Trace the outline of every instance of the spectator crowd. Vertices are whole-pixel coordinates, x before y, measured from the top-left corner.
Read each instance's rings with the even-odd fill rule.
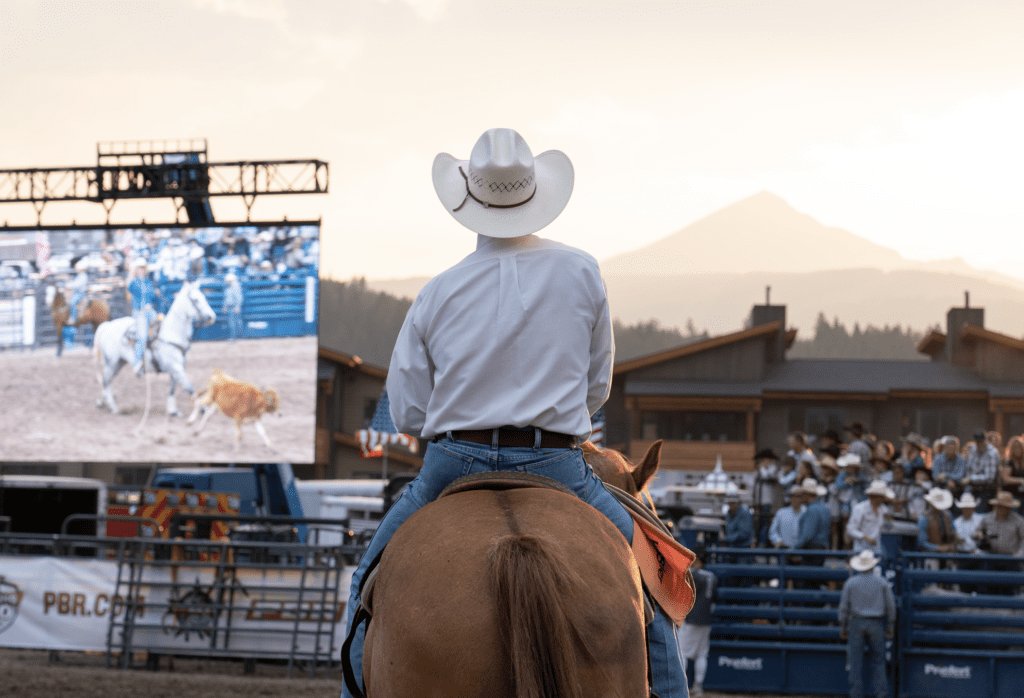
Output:
[[[931,443],[915,432],[902,437],[898,450],[893,443],[875,438],[859,422],[846,426],[847,442],[835,431],[829,431],[812,440],[800,432],[790,433],[783,456],[768,448],[756,454],[752,512],[746,508],[735,493],[726,497],[728,508],[720,546],[808,550],[849,550],[858,554],[868,550],[880,559],[885,558],[881,535],[887,521],[904,522],[899,528],[905,534],[916,526],[915,550],[937,554],[925,563],[934,568],[972,568],[971,560],[948,560],[946,554],[1024,556],[1024,517],[1019,513],[1024,492],[1024,438],[1015,435],[1003,446],[1000,433],[978,429],[966,446],[950,434]],[[986,569],[1018,570],[1019,563],[1002,559],[983,563]],[[816,564],[806,556],[802,564]],[[1012,593],[1012,589],[1004,589],[995,593]]]

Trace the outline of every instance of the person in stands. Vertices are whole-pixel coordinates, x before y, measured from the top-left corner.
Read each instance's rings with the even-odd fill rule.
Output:
[[[957,547],[956,532],[948,511],[953,503],[953,497],[949,490],[935,487],[924,498],[927,504],[927,510],[918,520],[918,531],[917,543],[918,549],[922,551],[946,553],[955,552]],[[925,566],[931,569],[939,569],[941,560],[934,558],[925,560]]]
[[[1021,504],[1008,492],[1001,492],[989,502],[993,509],[984,516],[979,527],[980,537],[986,552],[993,555],[1012,556],[1018,558],[1024,557],[1024,518],[1014,511]],[[1012,560],[990,560],[987,565],[994,571],[1011,572],[1020,572],[1020,563]],[[1001,584],[989,586],[989,593],[1011,595],[1015,593],[1016,586]]]
[[[885,520],[891,518],[891,511],[886,502],[893,493],[886,483],[880,480],[874,480],[865,492],[867,498],[853,507],[846,529],[846,533],[853,541],[853,550],[858,553],[864,550],[872,550],[877,556],[882,556],[881,537],[881,528]]]
[[[779,509],[772,520],[768,535],[771,546],[777,549],[787,548],[791,549],[796,546],[799,530],[799,517],[803,510],[804,496],[802,488],[798,487],[791,490],[789,505]]]
[[[873,572],[880,559],[867,549],[850,559],[850,566],[857,574],[851,576],[844,584],[841,594],[838,614],[840,627],[840,638],[847,642],[847,664],[851,698],[861,698],[865,695],[863,682],[865,645],[867,645],[871,679],[870,694],[876,698],[884,698],[889,695],[885,669],[885,640],[893,638],[897,611],[893,592],[888,582]]]
[[[848,446],[847,453],[858,456],[860,463],[868,463],[873,454],[872,448],[866,435],[866,431],[862,422],[854,422],[844,429],[852,435],[853,439]]]
[[[942,438],[942,450],[932,460],[931,475],[935,486],[944,487],[955,493],[959,492],[961,488],[960,483],[966,476],[966,461],[959,452],[960,448],[959,440],[954,436],[948,435]]]
[[[1000,491],[1009,491],[1014,498],[1024,497],[1024,440],[1019,436],[1014,436],[1009,439],[1006,446],[1003,461],[1000,467]]]
[[[970,487],[971,492],[981,504],[987,505],[989,498],[995,496],[999,472],[1000,456],[998,450],[988,441],[986,431],[978,428],[974,433],[974,440],[967,446],[966,457],[966,474],[960,481],[961,487]]]
[[[728,508],[725,525],[725,532],[718,542],[723,547],[750,547],[754,540],[753,519],[749,510],[742,504],[740,494],[737,492],[726,494],[724,501]]]

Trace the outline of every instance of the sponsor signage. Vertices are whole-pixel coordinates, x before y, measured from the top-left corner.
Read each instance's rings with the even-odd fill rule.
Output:
[[[88,651],[106,651],[110,619],[123,620],[131,599],[137,602],[133,644],[171,651],[208,648],[213,632],[230,624],[231,633],[219,632],[217,646],[228,650],[289,652],[292,641],[291,630],[298,620],[300,630],[309,631],[335,623],[335,648],[344,641],[345,602],[353,568],[342,571],[337,603],[324,607],[318,594],[309,601],[311,587],[322,588],[313,577],[322,573],[306,571],[306,600],[296,602],[301,571],[238,570],[231,584],[236,609],[229,614],[213,610],[218,601],[215,567],[147,567],[130,600],[115,592],[118,568],[116,561],[0,556],[0,647]],[[298,652],[312,652],[315,634],[297,635]],[[119,643],[120,636],[117,628],[112,642]],[[326,651],[325,639],[321,639],[320,652]]]
[[[917,656],[909,658],[908,677],[918,694],[933,696],[937,698],[956,698],[967,695],[991,695],[991,677],[987,658],[981,661],[968,658],[944,656],[925,657]]]

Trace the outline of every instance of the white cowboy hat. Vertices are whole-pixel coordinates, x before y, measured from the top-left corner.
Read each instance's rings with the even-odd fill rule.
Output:
[[[873,480],[864,492],[865,496],[876,495],[886,497],[888,488],[885,482],[881,480]]]
[[[563,210],[571,195],[574,182],[574,170],[568,157],[560,151],[550,150],[534,156],[523,138],[514,129],[496,128],[486,131],[476,142],[468,160],[459,160],[446,153],[439,153],[433,161],[432,178],[436,193],[448,212],[462,225],[477,233],[494,238],[512,238],[532,234],[550,224]]]
[[[943,510],[949,509],[953,503],[953,496],[949,490],[941,488],[932,488],[924,498],[928,502],[932,504],[936,509]]]
[[[861,462],[859,455],[851,453],[847,453],[836,459],[836,463],[839,467],[844,468],[853,465],[859,465]]]
[[[226,282],[237,281],[238,277],[232,272],[228,272],[224,277],[224,281]]]
[[[1013,497],[1012,493],[1008,491],[1000,491],[995,498],[989,500],[989,504],[995,506],[1002,506],[1014,509],[1020,506],[1020,501]]]
[[[978,502],[970,492],[965,492],[960,499],[955,502],[957,507],[961,509],[968,508],[977,508]]]
[[[861,572],[870,570],[876,566],[880,561],[870,549],[866,549],[857,555],[850,558],[850,566],[855,570]]]
[[[813,478],[805,478],[801,484],[801,488],[805,493],[820,496],[826,495],[828,491],[825,486],[821,485]]]
[[[141,257],[135,257],[130,264],[130,269],[133,270],[139,267],[147,267],[148,264],[145,258]]]

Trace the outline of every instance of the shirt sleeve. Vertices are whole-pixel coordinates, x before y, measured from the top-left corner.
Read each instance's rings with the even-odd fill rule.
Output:
[[[841,631],[848,631],[850,615],[850,581],[843,585],[838,612],[838,620]]]
[[[782,541],[781,528],[781,524],[778,512],[774,516],[770,525],[768,534],[769,540],[773,546],[777,545]]]
[[[856,540],[862,540],[865,536],[865,535],[860,528],[863,518],[863,509],[859,507],[854,507],[851,513],[846,529],[847,534],[852,538]]]
[[[424,340],[417,328],[415,318],[420,305],[418,297],[409,310],[398,337],[392,355],[386,383],[389,397],[391,417],[398,431],[402,433],[429,436],[421,433],[425,422],[426,412],[433,386],[433,369]]]
[[[601,284],[601,298],[596,321],[592,334],[590,352],[590,365],[588,376],[587,406],[591,416],[609,399],[615,350],[612,326],[606,288],[602,279]]]
[[[884,594],[885,598],[886,620],[886,629],[888,633],[894,632],[895,628],[896,614],[897,612],[894,595],[890,584],[885,584]]]

